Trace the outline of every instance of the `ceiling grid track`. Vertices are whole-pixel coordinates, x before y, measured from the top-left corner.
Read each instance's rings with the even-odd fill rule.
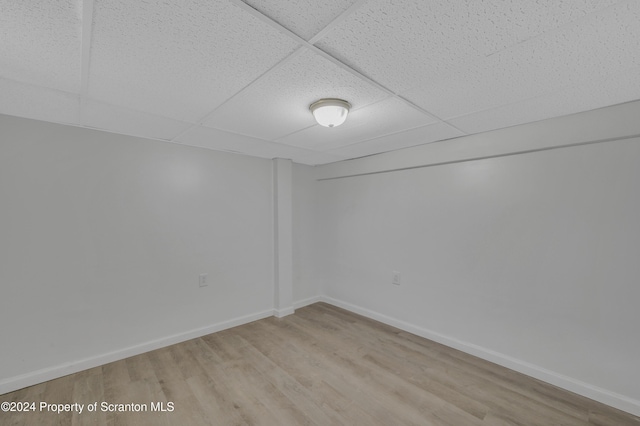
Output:
[[[339,24],[343,22],[350,15],[357,10],[369,0],[357,0],[357,1],[326,25],[326,26],[310,39],[307,42],[315,46],[315,43],[321,39]]]
[[[220,108],[230,101],[261,80],[267,75],[277,68],[298,56],[302,51],[302,47],[298,46],[295,50],[280,61],[250,82],[248,84],[211,110],[211,111],[171,139],[172,142],[187,133],[192,129],[199,126],[203,126],[215,113]],[[259,138],[252,137],[256,139],[261,139]],[[180,143],[178,140],[176,143]]]
[[[256,9],[241,0],[229,0],[230,2],[251,14],[289,37],[293,40],[347,72],[404,103],[411,108],[420,112],[437,121],[444,121],[429,112],[408,101],[393,91],[351,67],[322,50],[313,44],[307,41]],[[351,7],[335,19],[343,20],[343,15],[353,13],[357,8]],[[360,1],[355,4],[359,7],[367,1]],[[320,37],[314,36],[315,42],[319,41]],[[331,26],[335,20],[327,25],[327,27]],[[323,29],[320,33],[326,34]]]

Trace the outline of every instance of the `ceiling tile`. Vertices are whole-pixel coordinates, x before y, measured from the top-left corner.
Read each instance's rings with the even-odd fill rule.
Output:
[[[357,77],[322,57],[306,49],[301,49],[295,55],[271,71],[249,87],[216,110],[205,124],[208,126],[265,139],[274,139],[316,124],[309,110],[309,104],[322,98],[341,98],[349,101],[355,110],[389,96],[383,91]]]
[[[620,72],[640,66],[640,56],[633,53],[640,51],[640,1],[620,4],[549,33],[477,61],[466,68],[450,73],[446,78],[436,79],[419,87],[412,88],[402,95],[443,120],[501,106],[548,94],[552,95],[569,87],[582,85],[589,87]]]
[[[326,151],[359,142],[429,124],[434,123],[434,119],[411,107],[404,102],[394,97],[390,97],[384,100],[360,109],[356,110],[349,114],[345,123],[337,128],[328,128],[316,125],[277,140],[279,142],[300,147],[322,151]]]
[[[93,98],[132,109],[193,122],[202,118],[220,104],[292,52],[297,45],[287,36],[233,4],[225,1],[194,0],[186,2],[179,0],[154,0],[146,1],[111,0],[98,2],[94,5],[94,23],[89,88],[89,95]]]
[[[352,5],[357,0],[325,0],[321,1],[313,0],[298,0],[294,1],[286,0],[241,0],[307,41],[319,32],[327,25]]]
[[[298,163],[311,165],[322,164],[343,160],[345,158],[341,156],[322,153],[308,150],[241,135],[201,126],[195,126],[174,140],[174,141],[187,145],[207,148],[211,149],[255,156],[265,158],[289,158]]]
[[[0,0],[0,77],[79,94],[81,82],[81,32],[82,0],[61,0],[57,1],[41,0],[20,1],[10,0]]]
[[[52,122],[75,125],[79,124],[79,96],[69,93],[26,84],[0,78],[0,113],[10,115]]]
[[[170,140],[191,126],[191,124],[142,112],[134,111],[91,100],[86,100],[82,103],[81,114],[82,125],[90,127],[130,135],[155,139]]]
[[[453,138],[466,135],[464,133],[448,124],[443,122],[433,124],[402,132],[373,139],[363,142],[328,151],[329,154],[340,155],[350,158],[360,157],[414,146]]]
[[[515,102],[560,90],[569,84],[570,72],[569,68],[575,69],[579,66],[577,62],[566,61],[561,52],[554,54],[546,49],[536,49],[535,45],[542,44],[542,41],[537,40],[529,44],[528,49],[505,50],[497,54],[482,59],[463,69],[451,73],[445,78],[437,79],[400,93],[400,94],[442,120]],[[562,71],[563,62],[568,68]]]
[[[446,0],[431,1],[413,0],[372,0],[349,16],[316,45],[320,48],[395,92],[399,93],[446,75],[452,70],[465,65],[471,60],[493,54],[595,11],[615,3],[615,1],[575,0],[559,2],[555,0],[541,0],[533,2],[492,0],[458,2]]]
[[[640,99],[640,67],[624,73],[620,73],[603,80],[599,80],[589,85],[584,85],[565,89],[554,93],[491,109],[452,119],[448,121],[463,131],[471,133],[477,133],[575,113]]]

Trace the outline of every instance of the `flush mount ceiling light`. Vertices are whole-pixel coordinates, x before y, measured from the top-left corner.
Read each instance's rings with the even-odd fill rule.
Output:
[[[309,108],[318,123],[319,124],[326,127],[336,127],[340,125],[345,121],[351,106],[348,102],[340,99],[321,99],[311,104]]]

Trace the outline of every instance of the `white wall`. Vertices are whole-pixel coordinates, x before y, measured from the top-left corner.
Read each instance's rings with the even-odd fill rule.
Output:
[[[156,346],[191,335],[203,326],[209,330],[249,318],[271,315],[273,306],[273,259],[271,161],[266,160],[0,115],[0,392],[74,370],[73,364],[89,365],[153,347],[145,344],[157,339]],[[209,273],[209,287],[198,288],[198,275]]]
[[[640,134],[640,121],[636,120],[638,103],[316,168],[293,164],[293,306],[323,299],[431,338],[640,415],[638,312],[640,265],[640,194],[636,187],[640,179],[640,138],[496,157],[489,156]],[[274,308],[272,161],[9,117],[0,115],[0,393],[46,379],[271,314]],[[198,274],[209,272],[209,288],[198,288]],[[391,271],[403,273],[400,287],[391,286]],[[439,163],[444,164],[401,171],[392,169]],[[317,181],[362,173],[374,174]]]
[[[317,268],[316,234],[322,231],[317,229],[316,213],[317,209],[316,200],[316,183],[314,167],[293,163],[293,170],[293,279],[293,300],[295,306],[305,305],[318,300],[321,280],[319,276],[320,272]]]
[[[325,294],[335,303],[460,348],[635,413],[640,413],[640,340],[638,336],[640,288],[640,138],[390,172],[318,181],[318,240]],[[375,171],[355,161],[338,164],[341,174]],[[403,274],[400,287],[391,286],[393,269]],[[385,156],[371,159],[384,166]],[[405,152],[414,165],[421,160]],[[397,159],[403,153],[397,152],[389,157]],[[328,174],[320,166],[318,176]],[[425,154],[423,164],[432,160]]]

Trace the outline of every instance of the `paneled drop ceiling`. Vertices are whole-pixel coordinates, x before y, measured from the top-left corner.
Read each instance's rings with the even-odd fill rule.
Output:
[[[579,112],[640,99],[640,1],[586,0],[245,0],[0,0],[0,113],[269,158],[279,157],[314,165],[354,158]],[[344,98],[354,105],[345,125],[331,129],[317,126],[307,106],[323,97]]]

